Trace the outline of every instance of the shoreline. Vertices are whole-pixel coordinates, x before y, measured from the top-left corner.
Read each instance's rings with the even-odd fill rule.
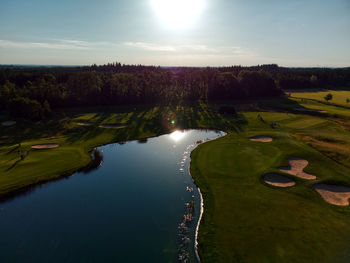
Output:
[[[204,202],[202,194],[199,187],[196,188],[198,188],[198,192],[200,197],[200,213],[198,221],[195,232],[195,240],[194,245],[195,251],[195,255],[199,263],[201,263],[201,261],[198,250],[198,241],[199,229],[200,225],[204,212]]]
[[[223,135],[213,138],[209,138],[202,142],[197,144],[191,151],[190,156],[190,160],[188,168],[188,171],[189,175],[196,186],[197,188],[200,199],[200,212],[197,224],[196,225],[195,234],[194,247],[195,255],[199,263],[201,263],[201,261],[198,249],[198,245],[199,231],[200,225],[204,212],[204,199],[200,189],[191,173],[190,169],[192,160],[191,159],[191,155],[192,153],[198,146],[207,142],[216,140],[221,138],[229,134],[223,131],[219,131],[224,134],[221,134]]]
[[[11,191],[4,194],[0,195],[0,204],[11,201],[19,197],[24,196],[50,183],[54,183],[63,179],[68,179],[75,174],[80,172],[84,172],[85,169],[90,167],[94,160],[92,157],[94,151],[100,147],[111,144],[116,144],[124,142],[122,141],[118,142],[113,142],[98,146],[93,149],[89,151],[90,161],[89,163],[79,168],[74,169],[67,171],[56,177],[40,181],[17,189]],[[198,262],[201,263],[200,256],[198,250],[198,245],[199,231],[200,225],[204,212],[204,199],[200,189],[193,177],[190,171],[191,163],[191,153],[199,146],[204,143],[218,139],[223,137],[227,135],[227,132],[219,131],[221,135],[214,137],[210,137],[205,139],[199,143],[195,143],[194,147],[191,151],[189,156],[189,160],[188,173],[193,182],[197,188],[200,200],[200,211],[194,234],[194,248],[195,256]],[[209,128],[203,129],[202,128],[198,129],[194,128],[194,130],[219,130]],[[149,137],[146,139],[162,136],[168,134],[162,134]],[[130,142],[137,141],[137,139],[133,139],[125,142]],[[102,164],[101,162],[99,166]]]
[[[112,144],[121,144],[136,141],[143,139],[150,139],[169,134],[170,132],[162,133],[147,137],[133,138],[129,140],[117,140],[106,143],[99,144],[92,147],[85,153],[91,157],[88,163],[80,165],[72,169],[63,170],[60,174],[56,174],[49,178],[45,178],[30,184],[25,185],[3,193],[0,193],[0,204],[11,200],[26,194],[34,190],[38,187],[39,188],[42,186],[51,182],[55,182],[62,179],[66,179],[72,176],[76,173],[82,172],[85,168],[89,167],[94,160],[92,159],[91,155],[94,149],[97,148]],[[204,128],[192,128],[182,129],[185,130],[219,130],[215,128]]]
[[[47,184],[56,182],[63,179],[67,179],[77,173],[84,172],[85,169],[89,168],[94,161],[92,155],[94,150],[107,145],[114,144],[118,144],[141,140],[139,139],[132,139],[127,141],[120,140],[114,141],[107,143],[100,144],[91,148],[86,154],[90,156],[90,161],[75,168],[66,170],[61,173],[54,176],[50,178],[46,178],[33,183],[22,186],[13,190],[7,191],[4,193],[0,194],[0,204],[10,201],[14,199],[25,195]],[[147,137],[147,139],[156,137],[161,136],[167,134],[154,135],[156,136]]]
[[[47,184],[56,182],[64,179],[68,179],[72,176],[77,173],[84,172],[84,170],[90,167],[94,162],[93,158],[92,157],[93,152],[97,147],[95,149],[90,152],[89,153],[91,159],[89,163],[79,168],[72,169],[52,178],[44,179],[40,181],[15,189],[0,195],[0,204],[13,200],[19,197],[24,196],[31,193],[31,192],[44,186]]]

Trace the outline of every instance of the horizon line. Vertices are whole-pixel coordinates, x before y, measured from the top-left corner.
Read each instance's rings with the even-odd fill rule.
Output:
[[[91,67],[95,65],[98,66],[104,66],[110,64],[119,63],[123,66],[136,66],[149,67],[172,68],[218,68],[241,67],[246,68],[253,67],[258,67],[270,65],[276,65],[281,68],[315,68],[338,69],[343,69],[350,68],[350,64],[349,66],[283,66],[273,63],[262,64],[248,65],[250,66],[244,65],[229,65],[223,66],[225,65],[219,66],[184,66],[186,65],[180,66],[165,66],[157,65],[135,64],[128,64],[117,62],[108,62],[110,63],[102,64],[95,64],[97,63],[91,64],[70,65],[66,64],[0,64],[0,67],[4,67],[8,66],[17,67],[23,66],[24,67],[71,67],[69,68],[76,67]]]

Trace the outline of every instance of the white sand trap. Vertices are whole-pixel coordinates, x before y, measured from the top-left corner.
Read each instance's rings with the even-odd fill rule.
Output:
[[[4,126],[8,126],[6,127],[12,126],[16,124],[16,121],[4,121],[6,122],[2,122],[3,127]]]
[[[260,142],[266,142],[264,143],[272,142],[273,140],[273,138],[266,136],[257,136],[250,138],[251,141]]]
[[[341,206],[348,206],[349,204],[350,192],[350,188],[348,187],[336,185],[318,184],[314,186],[316,191],[318,192],[325,201],[331,204]]]
[[[290,174],[303,179],[309,180],[313,180],[317,178],[315,175],[313,175],[306,173],[303,171],[306,166],[308,165],[308,161],[300,158],[290,158],[289,161],[289,167],[280,167],[279,170],[286,173]]]
[[[119,129],[127,127],[128,126],[123,125],[119,125],[105,124],[107,125],[102,125],[98,126],[101,128],[114,129]]]
[[[30,147],[33,149],[50,149],[57,148],[60,146],[57,144],[45,144],[41,145],[36,145]]]
[[[272,185],[278,187],[290,187],[295,185],[295,182],[291,179],[282,175],[271,173],[269,173],[264,175],[264,180],[267,184]]]
[[[78,122],[77,125],[80,126],[91,126],[92,124],[88,122]]]

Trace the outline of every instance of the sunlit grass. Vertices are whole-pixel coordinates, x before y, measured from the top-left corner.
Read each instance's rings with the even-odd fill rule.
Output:
[[[296,114],[261,112],[249,112],[243,114],[249,122],[242,133],[230,133],[225,137],[199,146],[192,154],[191,172],[200,187],[205,199],[205,212],[200,231],[199,244],[203,262],[346,262],[350,253],[350,249],[346,246],[350,233],[349,221],[350,217],[350,208],[328,205],[313,189],[313,184],[324,181],[339,182],[350,185],[350,159],[342,153],[339,145],[350,145],[350,133],[334,122],[322,118]],[[305,172],[317,175],[317,180],[307,181],[295,177],[296,186],[286,189],[280,189],[265,185],[261,177],[267,172],[278,172],[278,167],[288,165],[288,157],[302,157],[310,162]],[[251,142],[249,138],[257,135],[271,136],[275,139],[270,143]],[[271,128],[268,124],[273,121],[279,121],[279,128]],[[309,138],[317,138],[318,142],[326,143],[311,144]],[[261,114],[265,122],[260,121],[256,116]],[[338,138],[335,143],[333,138]]]
[[[331,93],[333,95],[333,99],[328,102],[332,103],[348,106],[350,107],[350,91],[344,91],[328,90],[326,91],[306,92],[292,92],[290,93],[292,97],[299,98],[313,99],[326,102],[324,98],[327,94]],[[349,99],[349,101],[346,100]]]

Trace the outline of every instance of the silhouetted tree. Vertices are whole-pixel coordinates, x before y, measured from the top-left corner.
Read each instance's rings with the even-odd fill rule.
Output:
[[[330,93],[328,94],[323,98],[328,102],[333,99],[333,95]]]

